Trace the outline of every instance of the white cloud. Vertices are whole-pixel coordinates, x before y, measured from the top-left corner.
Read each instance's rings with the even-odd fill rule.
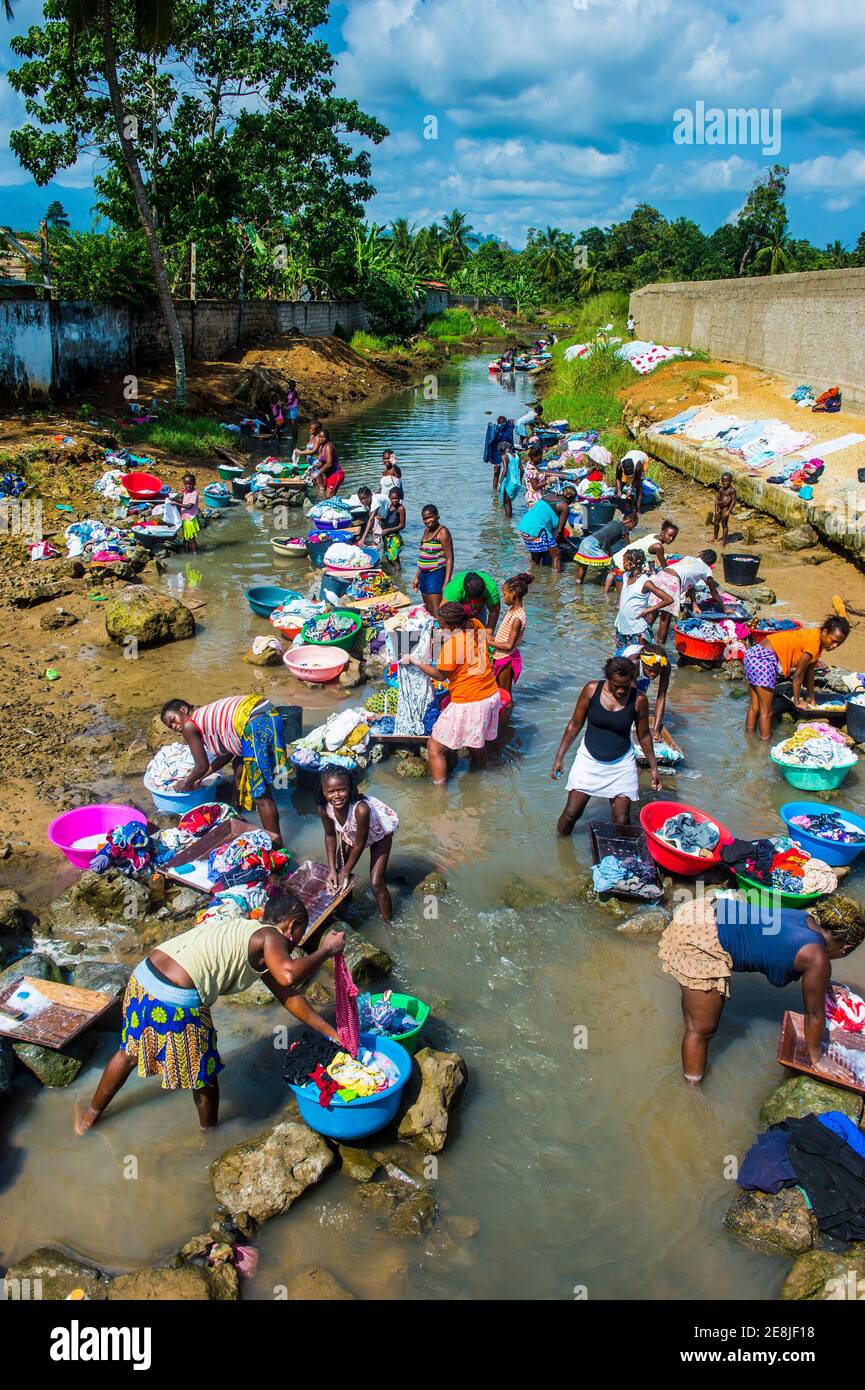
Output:
[[[823,155],[790,166],[788,186],[791,192],[809,192],[840,189],[865,188],[865,151],[852,149],[841,156]]]

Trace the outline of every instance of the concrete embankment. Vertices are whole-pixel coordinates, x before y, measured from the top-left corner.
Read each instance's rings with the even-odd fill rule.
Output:
[[[771,483],[738,467],[727,452],[698,447],[675,437],[660,435],[649,430],[639,416],[626,414],[625,423],[636,444],[650,456],[681,474],[710,488],[717,489],[722,473],[732,471],[739,502],[770,515],[790,529],[809,524],[826,543],[860,565],[865,567],[865,485],[845,482],[823,497],[816,496],[810,501],[803,500],[787,487]],[[819,456],[819,443],[812,446],[813,456]]]

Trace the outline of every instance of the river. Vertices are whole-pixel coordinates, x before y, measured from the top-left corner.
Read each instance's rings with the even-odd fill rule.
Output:
[[[477,1218],[479,1234],[460,1246],[437,1235],[408,1244],[395,1241],[382,1221],[357,1205],[353,1183],[338,1172],[260,1232],[261,1267],[243,1296],[266,1299],[308,1265],[324,1266],[360,1297],[542,1299],[773,1298],[790,1261],[745,1250],[720,1225],[736,1191],[728,1165],[753,1142],[761,1100],[785,1076],[774,1060],[782,1007],[797,1005],[795,988],[782,997],[762,981],[740,976],[713,1048],[704,1089],[688,1090],[679,1076],[679,990],[660,970],[654,943],[619,937],[609,911],[581,903],[574,894],[592,862],[586,829],[561,842],[554,828],[565,792],[548,774],[556,746],[583,682],[597,675],[611,650],[612,608],[597,587],[578,592],[567,566],[559,580],[543,569],[529,593],[524,675],[517,688],[512,736],[500,759],[481,774],[460,767],[445,792],[395,777],[393,760],[375,767],[365,786],[397,808],[402,822],[392,864],[440,865],[450,886],[432,921],[406,887],[396,884],[396,923],[392,934],[368,918],[363,930],[392,953],[398,984],[438,1005],[433,1043],[462,1052],[471,1078],[432,1185],[443,1215]],[[103,1122],[83,1141],[71,1133],[71,1101],[89,1093],[113,1043],[107,1037],[75,1086],[60,1093],[24,1086],[7,1107],[6,1141],[0,1160],[0,1227],[5,1261],[48,1241],[62,1241],[114,1269],[154,1262],[206,1227],[213,1206],[206,1166],[222,1149],[271,1125],[289,1098],[272,1038],[279,1011],[225,1008],[216,1009],[223,1056],[223,1124],[211,1135],[198,1132],[190,1100],[133,1077]],[[423,503],[435,501],[453,534],[458,568],[480,566],[500,578],[529,567],[523,547],[491,498],[480,446],[489,413],[512,412],[533,386],[519,377],[511,394],[487,373],[484,360],[468,359],[440,371],[435,398],[418,387],[336,419],[332,428],[352,485],[376,481],[382,448],[396,449],[407,494],[406,574],[412,575]],[[239,659],[264,624],[249,613],[242,594],[247,585],[299,573],[271,557],[272,520],[237,509],[190,576],[208,607],[189,663],[183,647],[148,654],[147,683],[138,680],[141,711],[173,692],[199,700],[247,687],[251,672]],[[777,810],[789,789],[771,767],[765,748],[742,740],[744,706],[708,674],[691,668],[674,673],[669,724],[689,758],[678,791],[744,836],[778,832]],[[321,832],[308,797],[298,795],[282,821],[287,844],[300,857],[321,853]],[[189,591],[190,566],[171,561],[170,587]],[[851,983],[865,986],[864,951],[844,969]],[[310,711],[335,705],[337,696],[302,692]],[[300,698],[287,677],[276,675],[285,702]]]

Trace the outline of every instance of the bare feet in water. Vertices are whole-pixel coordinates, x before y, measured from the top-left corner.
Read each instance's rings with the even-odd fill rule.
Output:
[[[76,1134],[81,1136],[87,1132],[93,1125],[99,1117],[99,1113],[90,1107],[84,1107],[81,1101],[75,1103],[74,1122],[74,1126]]]

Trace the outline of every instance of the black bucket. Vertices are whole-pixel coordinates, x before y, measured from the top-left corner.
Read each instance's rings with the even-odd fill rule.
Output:
[[[750,585],[756,582],[761,562],[762,556],[743,553],[722,554],[724,578],[726,583],[742,586]]]
[[[274,708],[282,718],[286,744],[292,744],[302,737],[302,720],[303,710],[301,706],[295,705],[282,706],[278,705]]]
[[[848,735],[857,743],[865,742],[865,705],[848,702],[846,709],[846,727]]]
[[[615,504],[606,500],[598,500],[585,503],[587,522],[587,530],[591,533],[614,519],[616,512]]]
[[[237,498],[242,501],[249,494],[252,484],[252,478],[233,478],[231,483],[233,495]]]

